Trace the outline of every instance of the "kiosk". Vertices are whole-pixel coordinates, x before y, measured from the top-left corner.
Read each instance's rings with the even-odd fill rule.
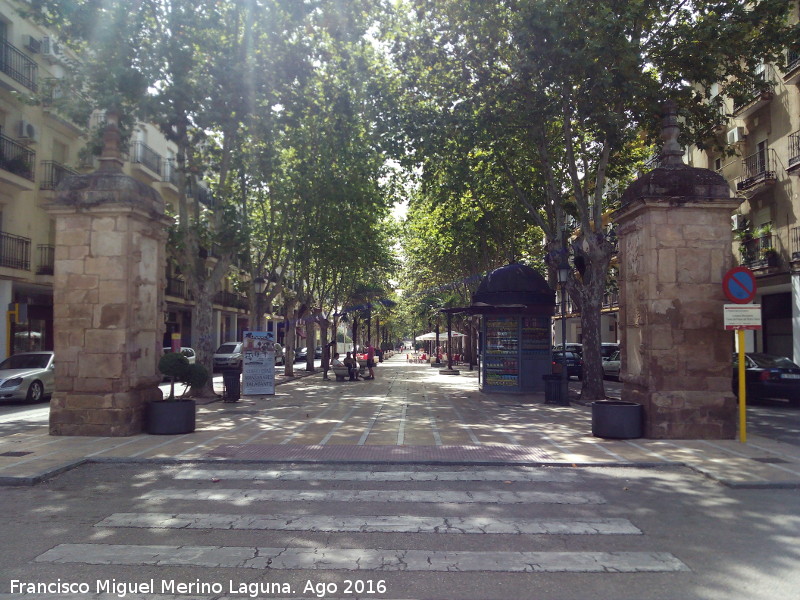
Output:
[[[552,319],[555,308],[555,293],[542,276],[530,267],[517,263],[512,263],[489,273],[483,280],[473,297],[469,312],[482,315],[481,334],[479,351],[480,361],[480,390],[487,392],[525,393],[546,391],[543,376],[551,374],[552,368],[551,338],[552,334]]]

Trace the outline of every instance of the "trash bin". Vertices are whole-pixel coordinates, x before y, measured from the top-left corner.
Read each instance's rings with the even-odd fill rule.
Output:
[[[545,403],[565,406],[569,406],[567,387],[560,374],[543,375],[545,387]]]
[[[592,435],[596,437],[618,439],[630,439],[642,437],[643,433],[643,418],[644,414],[643,405],[633,402],[618,400],[600,400],[591,403],[592,415]]]
[[[227,369],[222,371],[224,387],[224,402],[235,402],[239,400],[240,396],[240,372],[235,369]]]

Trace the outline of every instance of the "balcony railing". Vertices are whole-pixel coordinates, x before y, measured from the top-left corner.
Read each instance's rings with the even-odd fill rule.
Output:
[[[170,159],[164,159],[163,176],[162,181],[169,183],[177,188],[179,183],[178,173],[175,161]]]
[[[32,181],[34,180],[35,152],[20,144],[14,140],[4,135],[0,135],[0,168]]]
[[[751,109],[750,105],[758,104],[761,101],[768,101],[772,96],[773,92],[772,87],[775,81],[775,74],[772,65],[763,65],[763,70],[757,75],[757,79],[770,87],[766,88],[762,85],[755,84],[747,89],[741,90],[734,95],[733,109],[735,114],[747,108],[749,113]]]
[[[37,81],[38,67],[36,63],[25,54],[8,42],[4,40],[0,43],[0,71],[1,71],[34,92],[38,91]]]
[[[239,307],[239,301],[238,303],[239,295],[233,292],[221,291],[215,294],[213,299],[214,303],[229,307]]]
[[[43,172],[40,184],[40,189],[45,190],[55,190],[58,185],[67,177],[73,175],[77,175],[78,172],[54,161],[42,161]]]
[[[787,50],[787,63],[785,73],[789,74],[796,69],[800,68],[800,52],[792,50]]]
[[[0,232],[0,266],[5,267],[23,270],[30,270],[31,239],[28,238],[4,232]]]
[[[196,185],[195,188],[195,198],[202,204],[210,208],[215,208],[215,199],[212,191],[208,188],[203,185]]]
[[[38,245],[38,261],[37,274],[50,275],[54,275],[54,268],[55,246],[51,245]]]
[[[184,280],[172,277],[168,277],[166,281],[166,287],[165,291],[166,295],[168,295],[180,298],[186,298],[186,285]]]
[[[800,131],[790,134],[788,138],[788,163],[787,170],[789,170],[800,167]]]
[[[745,158],[742,162],[742,176],[737,179],[736,187],[737,191],[747,191],[767,183],[773,183],[776,179],[776,171],[778,163],[775,151],[771,149],[753,154]]]
[[[142,164],[158,176],[162,176],[162,169],[163,157],[156,152],[151,148],[142,142],[138,141],[131,144],[130,159],[132,163]]]
[[[800,260],[800,227],[793,227],[790,232],[791,241],[792,261]]]
[[[774,239],[772,233],[768,233],[742,242],[740,250],[742,265],[747,266],[754,269],[777,265],[778,257],[776,249],[774,246]]]

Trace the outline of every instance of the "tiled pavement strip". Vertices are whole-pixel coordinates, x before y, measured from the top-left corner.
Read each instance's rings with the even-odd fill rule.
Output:
[[[323,379],[321,372],[305,375],[288,380],[280,377],[275,397],[246,397],[235,403],[212,402],[198,407],[197,430],[192,434],[173,436],[140,435],[122,438],[49,436],[47,426],[15,428],[0,437],[0,485],[29,485],[87,461],[169,461],[245,463],[249,462],[392,463],[593,466],[621,465],[646,467],[685,465],[727,485],[740,487],[800,487],[800,448],[750,434],[745,445],[735,440],[604,440],[591,436],[591,409],[574,401],[570,408],[543,404],[543,395],[482,394],[478,389],[477,372],[464,370],[458,375],[445,375],[427,365],[407,364],[404,355],[397,355],[377,367],[375,381],[343,382]]]

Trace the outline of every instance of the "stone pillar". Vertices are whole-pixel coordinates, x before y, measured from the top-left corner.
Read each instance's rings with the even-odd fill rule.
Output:
[[[56,242],[54,288],[54,347],[56,359],[56,389],[51,402],[50,435],[128,436],[142,432],[144,403],[161,397],[157,366],[162,350],[164,323],[164,282],[167,227],[163,200],[154,189],[122,173],[118,147],[118,132],[114,117],[110,114],[101,166],[92,174],[70,177],[59,186],[54,202],[46,208],[56,221]]]
[[[730,216],[742,200],[731,197],[730,189],[724,178],[709,170],[690,167],[682,163],[674,107],[668,106],[663,135],[665,142],[661,165],[632,184],[622,197],[622,207],[614,214],[619,240],[620,276],[620,322],[622,399],[643,404],[645,417],[644,434],[648,438],[687,439],[731,439],[736,433],[736,402],[732,390],[732,333],[723,330],[723,306],[726,302],[721,285],[723,274],[734,265]]]

